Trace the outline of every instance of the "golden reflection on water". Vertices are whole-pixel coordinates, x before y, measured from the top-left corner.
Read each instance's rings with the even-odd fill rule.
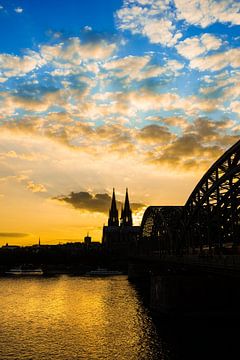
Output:
[[[157,334],[151,318],[139,299],[135,290],[124,276],[112,278],[99,279],[62,276],[58,278],[42,279],[29,278],[13,279],[0,278],[1,295],[0,300],[0,359],[65,359],[85,359],[89,360],[114,359],[167,359],[168,349],[164,343]]]

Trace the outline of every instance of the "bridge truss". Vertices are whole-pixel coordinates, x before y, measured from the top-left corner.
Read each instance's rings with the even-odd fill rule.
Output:
[[[240,141],[238,141],[215,162],[201,179],[191,194],[184,207],[184,220],[183,237],[184,245],[188,250],[193,251],[206,249],[215,250],[225,248],[231,248],[240,244]]]
[[[179,242],[181,233],[180,232],[180,222],[183,206],[151,206],[146,209],[143,217],[141,227],[140,241],[140,245],[141,253],[145,255],[148,254],[165,254],[174,253],[178,251]]]
[[[224,249],[231,249],[232,254],[240,243],[240,141],[238,141],[217,160],[204,175],[195,188],[188,199],[184,207],[176,206],[151,206],[147,208],[142,219],[140,239],[140,247],[141,251],[153,253],[200,253],[206,250],[210,252],[220,252]]]

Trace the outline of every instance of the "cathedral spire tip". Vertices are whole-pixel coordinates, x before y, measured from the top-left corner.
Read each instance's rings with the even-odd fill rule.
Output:
[[[128,188],[126,188],[126,192],[124,206],[122,211],[122,215],[121,217],[122,221],[122,225],[125,225],[132,226],[132,212],[130,206],[129,198],[128,193]]]
[[[117,205],[115,195],[115,189],[113,186],[113,192],[112,196],[111,207],[109,211],[109,216],[108,225],[118,226],[119,225],[118,214]]]

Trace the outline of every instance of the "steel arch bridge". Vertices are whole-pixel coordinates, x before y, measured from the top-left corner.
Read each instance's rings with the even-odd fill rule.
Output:
[[[178,251],[178,247],[180,242],[180,222],[183,206],[151,206],[146,209],[143,217],[141,225],[140,244],[139,243],[140,252],[145,255],[148,254],[165,254],[174,253]]]
[[[157,206],[151,206],[147,208],[144,214],[141,225],[139,246],[142,251],[146,251],[147,245],[147,241],[150,253],[159,252],[160,254],[165,253],[199,253],[206,251],[213,253],[229,252],[234,253],[240,244],[240,140],[228,150],[212,165],[199,182],[189,197],[186,203],[183,207]]]

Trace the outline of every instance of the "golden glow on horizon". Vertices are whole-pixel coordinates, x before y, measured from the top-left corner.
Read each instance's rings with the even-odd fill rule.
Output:
[[[115,187],[117,200],[123,201],[126,187],[129,188],[130,203],[139,202],[146,205],[180,205],[184,203],[200,175],[189,173],[178,173],[166,168],[161,169],[147,163],[139,157],[135,157],[131,154],[121,157],[115,154],[108,155],[100,154],[96,157],[83,151],[75,151],[63,145],[46,138],[29,136],[23,133],[1,133],[0,138],[3,150],[1,154],[2,174],[6,171],[6,176],[2,175],[0,179],[0,207],[1,229],[0,245],[6,244],[31,245],[37,243],[40,235],[42,244],[54,244],[74,241],[83,241],[84,236],[89,232],[93,241],[101,241],[103,223],[107,224],[108,213],[91,212],[81,209],[75,209],[69,204],[52,199],[62,194],[67,195],[72,191],[88,191],[94,194],[99,193],[107,193],[111,195],[112,187]],[[133,215],[135,225],[140,224],[144,208]],[[7,233],[16,233],[20,236],[8,236]],[[25,237],[20,234],[27,234]]]

